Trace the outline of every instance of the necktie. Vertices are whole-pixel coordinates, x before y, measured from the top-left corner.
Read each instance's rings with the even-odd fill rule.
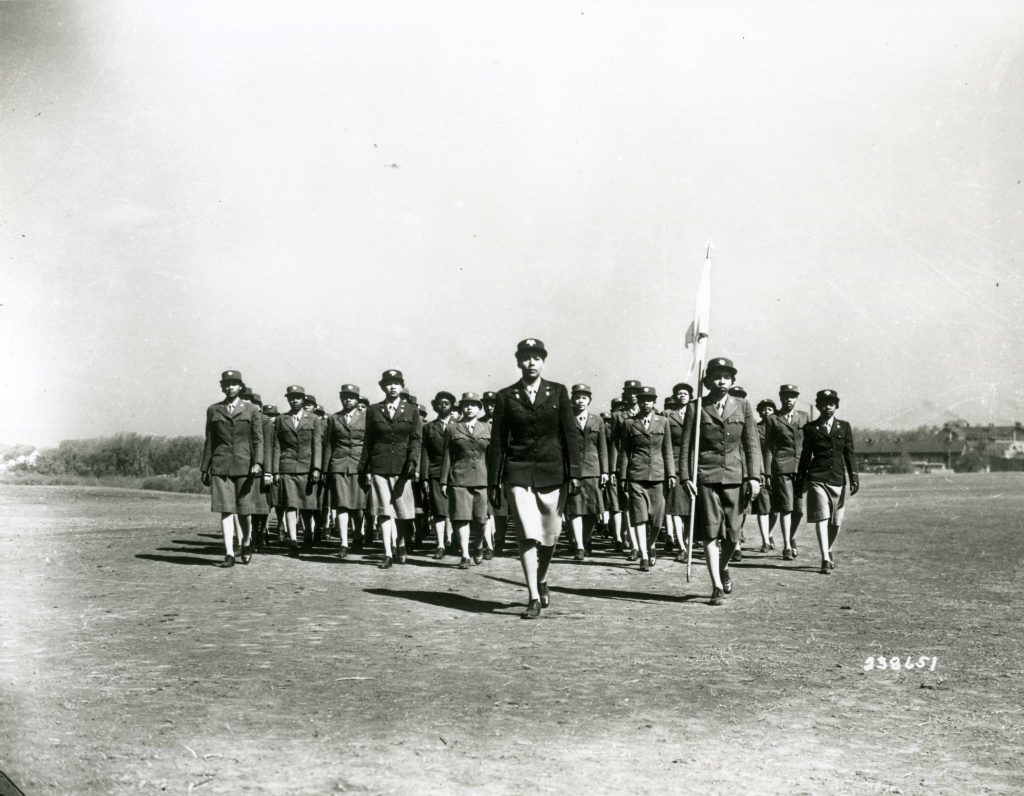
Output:
[[[229,404],[227,407],[229,414],[229,415],[233,415],[234,409],[235,411],[235,407],[233,404]]]
[[[786,422],[791,424],[792,422],[792,414],[790,413],[785,416],[785,418]]]
[[[345,425],[347,428],[350,424],[350,415],[346,414],[342,416]]]
[[[645,431],[649,431],[650,427],[651,420],[650,416],[648,416],[643,419],[643,423]]]
[[[294,427],[297,429],[300,421],[300,417],[299,414],[295,414],[292,419]]]
[[[395,408],[393,405],[389,404],[387,407],[388,415],[390,419],[393,419],[395,414]]]
[[[578,418],[578,424],[581,431],[585,431],[586,419],[587,419],[585,415],[579,415]]]

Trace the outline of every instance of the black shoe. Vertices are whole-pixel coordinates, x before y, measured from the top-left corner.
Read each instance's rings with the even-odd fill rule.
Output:
[[[762,544],[760,548],[760,553],[765,553],[769,552],[770,547],[766,544]]]
[[[826,575],[831,574],[830,562],[826,559],[822,559],[820,573]]]
[[[400,546],[397,551],[396,560],[398,564],[405,564],[407,560],[406,550],[404,546]]]
[[[386,556],[383,560],[378,566],[378,568],[383,569],[387,569],[392,567],[392,557]]]
[[[650,572],[650,563],[649,559],[641,559],[639,569],[642,572]]]
[[[461,570],[468,570],[470,567],[470,558],[463,557],[460,561],[458,568]]]
[[[783,560],[790,561],[788,560],[793,560],[794,556],[792,549],[788,548],[783,551],[782,556]]]
[[[793,559],[797,558],[798,553],[798,549],[796,543],[795,545],[795,541],[792,545],[792,557]]]
[[[715,606],[724,604],[724,598],[723,591],[715,587],[708,604]]]
[[[829,565],[830,569],[835,569],[836,566],[834,558],[834,554],[829,554],[832,556],[829,561]]]
[[[581,549],[576,551],[574,558],[576,562],[581,562],[585,560],[585,552]]]
[[[342,560],[346,559],[348,555],[348,547],[342,546],[338,553],[338,558]]]
[[[298,559],[300,557],[298,544],[295,542],[289,542],[289,551],[288,553],[289,557]]]
[[[616,542],[614,546],[614,553],[620,554],[624,552],[623,544],[620,542]]]
[[[776,548],[773,537],[769,535],[769,539],[768,546],[770,550],[772,550],[776,549]]]
[[[442,560],[445,556],[445,551],[444,547],[439,547],[435,549],[435,550],[432,556],[435,560]]]
[[[218,567],[223,568],[229,568],[235,566],[235,557],[232,555],[226,555],[223,561],[217,564]]]
[[[741,562],[743,557],[741,549],[738,546],[732,555],[730,559],[731,562]]]
[[[483,561],[483,556],[482,552],[478,551],[472,556],[474,565],[478,565]]]
[[[732,585],[731,576],[727,569],[720,569],[720,576],[722,583],[722,589],[725,594],[731,594],[733,588]]]
[[[650,566],[653,567],[655,566],[657,559],[657,557],[653,551],[650,553],[649,560]]]
[[[521,619],[535,619],[539,617],[541,612],[541,604],[540,600],[532,600],[531,598],[526,609],[521,615]]]
[[[550,590],[547,582],[538,583],[538,587],[540,598],[540,603],[542,607],[546,608],[550,606],[551,600]]]
[[[629,562],[637,561],[640,557],[638,552],[634,550],[630,550],[626,557]]]
[[[483,555],[483,559],[488,561],[493,559],[494,555],[494,551],[489,548],[484,550]]]
[[[252,551],[250,547],[246,546],[242,546],[240,553],[240,560],[242,564],[247,565],[251,562],[252,558]]]

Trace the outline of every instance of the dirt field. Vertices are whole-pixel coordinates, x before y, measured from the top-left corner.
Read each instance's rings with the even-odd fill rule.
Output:
[[[206,498],[132,491],[57,487],[0,487],[0,768],[28,794],[49,793],[788,793],[1022,793],[1022,547],[1024,484],[1019,474],[988,475],[869,477],[850,508],[833,575],[822,577],[807,527],[798,561],[753,552],[733,568],[735,589],[723,607],[709,607],[706,571],[685,582],[685,567],[662,558],[651,574],[601,551],[583,565],[559,558],[552,570],[553,605],[534,623],[517,618],[526,596],[516,558],[503,556],[464,572],[421,556],[388,571],[377,570],[373,556],[337,561],[327,548],[298,562],[279,554],[258,556],[250,567],[215,568],[223,554]],[[929,657],[925,670],[864,671],[868,656]]]

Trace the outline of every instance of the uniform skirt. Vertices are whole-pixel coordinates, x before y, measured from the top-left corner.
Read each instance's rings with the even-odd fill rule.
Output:
[[[631,521],[634,525],[642,523],[649,523],[648,534],[659,531],[664,521],[665,515],[665,484],[660,481],[629,481],[629,509]]]
[[[753,514],[762,516],[771,514],[775,510],[773,506],[773,501],[772,490],[766,487],[762,487],[759,492],[757,497],[753,501],[752,510]]]
[[[318,494],[317,485],[311,482],[307,473],[299,474],[281,474],[279,486],[279,506],[289,509],[312,510],[318,509]]]
[[[844,512],[846,490],[845,486],[837,486],[820,482],[811,482],[808,484],[806,521],[817,522],[829,520],[834,524],[838,525],[842,523]]]
[[[581,487],[579,493],[575,495],[569,494],[566,499],[565,513],[570,516],[600,515],[604,510],[604,504],[599,477],[585,477],[580,479]]]
[[[617,512],[621,511],[617,486],[613,485],[609,483],[605,488],[603,493],[605,509],[611,512]]]
[[[371,478],[369,509],[370,513],[375,516],[385,516],[405,520],[414,520],[416,515],[416,509],[411,480],[401,479],[397,476],[386,476],[373,474]]]
[[[790,474],[772,476],[771,500],[773,511],[787,513],[795,511],[802,502],[802,497],[795,495],[794,482],[795,476]]]
[[[673,516],[689,516],[691,507],[690,494],[684,485],[680,483],[673,489],[666,489],[666,495],[665,499],[666,509],[666,514]]]
[[[452,520],[457,522],[470,521],[480,523],[486,522],[488,515],[487,487],[475,487],[453,486],[449,485],[448,489],[447,506],[447,515]]]
[[[345,511],[355,511],[362,510],[366,507],[367,492],[360,487],[358,474],[343,474],[329,473],[326,477],[326,490],[329,496],[329,507]]]
[[[698,482],[697,510],[698,514],[697,538],[706,543],[722,538],[734,543],[739,543],[741,533],[742,495],[742,487],[738,484],[709,484]]]
[[[221,513],[232,513],[249,514],[253,512],[248,508],[252,503],[252,492],[254,479],[251,475],[241,476],[217,475],[211,473],[211,511]]]
[[[565,508],[566,488],[561,486],[538,488],[519,486],[510,486],[507,490],[509,508],[514,517],[517,530],[520,541],[532,541],[544,546],[554,546],[561,532],[562,522],[561,516]]]
[[[428,481],[428,490],[429,508],[435,519],[443,519],[450,516],[449,501],[441,492],[441,483],[439,479],[431,478]]]

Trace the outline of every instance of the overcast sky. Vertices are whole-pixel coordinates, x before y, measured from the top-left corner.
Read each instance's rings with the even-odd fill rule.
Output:
[[[285,385],[300,382],[334,411],[340,382],[355,382],[376,401],[381,370],[398,367],[422,401],[437,391],[494,390],[515,381],[514,343],[532,335],[548,343],[547,378],[592,383],[601,409],[628,377],[666,390],[686,372],[683,333],[691,318],[705,240],[713,241],[712,353],[732,357],[752,398],[771,396],[781,382],[839,390],[842,414],[856,425],[891,425],[928,402],[978,423],[1024,420],[1023,260],[1024,256],[1024,4],[1013,2],[812,2],[276,3],[162,2],[4,3],[0,6],[0,330],[0,441],[39,444],[126,430],[169,435],[201,433],[205,406],[219,398],[219,372],[236,367],[266,400],[282,404]]]

